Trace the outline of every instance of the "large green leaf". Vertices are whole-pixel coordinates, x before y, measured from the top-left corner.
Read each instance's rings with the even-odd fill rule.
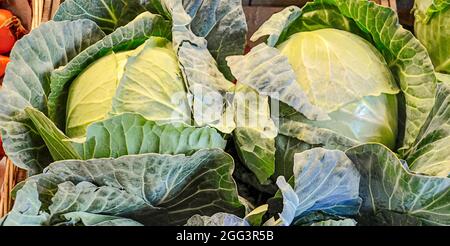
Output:
[[[219,212],[224,212],[243,216],[243,208],[239,200],[234,181],[231,176],[233,171],[233,158],[218,148],[200,151],[189,157],[182,155],[166,155],[154,154],[130,155],[116,159],[95,159],[87,161],[62,161],[51,164],[43,174],[32,177],[25,184],[22,189],[18,191],[16,203],[12,211],[3,221],[3,225],[76,225],[80,224],[89,225],[103,225],[128,224],[137,225],[137,222],[146,225],[184,225],[188,219],[194,215],[209,216]]]
[[[327,150],[320,148],[315,148],[295,155],[294,174],[295,183],[294,187],[287,183],[284,177],[279,177],[277,183],[283,195],[283,212],[279,215],[283,225],[289,225],[309,213],[316,211],[324,212],[331,215],[342,216],[354,216],[358,211],[360,206],[359,189],[360,176],[353,164],[344,152],[336,150]]]
[[[53,197],[57,191],[59,182],[60,183],[64,181],[60,178],[53,175],[44,175],[40,174],[26,179],[28,180],[14,189],[19,189],[14,193],[16,193],[14,206],[7,216],[4,217],[4,222],[2,225],[9,226],[30,225],[28,226],[49,225],[50,216],[49,209]]]
[[[197,128],[184,125],[171,125],[173,124],[159,125],[145,119],[139,115],[130,113],[114,117],[105,121],[96,123],[89,127],[85,143],[78,143],[74,142],[73,144],[83,159],[100,158],[111,157],[115,158],[126,155],[151,153],[170,154],[185,154],[190,155],[199,150],[207,148],[216,148],[225,149],[226,142],[219,133],[215,129],[207,127],[201,128]]]
[[[377,144],[366,144],[350,149],[346,152],[347,156],[351,159],[361,174],[360,191],[360,195],[364,201],[360,212],[363,218],[374,224],[394,225],[395,224],[418,224],[419,222],[428,225],[450,225],[450,179],[441,177],[427,176],[413,173],[398,159],[396,155],[384,146]]]
[[[28,115],[23,111],[27,107],[35,107],[45,114],[47,110],[47,96],[49,92],[49,75],[54,69],[65,64],[82,51],[105,36],[94,22],[87,20],[80,20],[72,22],[55,22],[51,21],[42,25],[17,42],[11,54],[11,62],[8,66],[0,95],[1,106],[0,108],[2,135],[5,151],[16,165],[30,171],[31,175],[40,172],[50,162],[48,152],[41,138],[32,127]]]
[[[295,154],[311,149],[314,145],[308,144],[294,137],[289,137],[281,134],[276,137],[275,141],[276,145],[275,162],[275,168],[274,177],[277,178],[280,176],[284,176],[288,180],[293,176],[294,158]],[[320,147],[320,145],[316,145],[315,147]]]
[[[4,219],[2,226],[37,226],[60,225],[85,225],[89,226],[100,225],[140,225],[129,219],[112,216],[106,214],[113,214],[136,210],[137,208],[148,206],[142,199],[133,195],[127,193],[120,189],[106,186],[102,187],[97,187],[94,185],[86,182],[82,182],[75,186],[72,182],[66,182],[57,176],[49,174],[41,174],[29,178],[17,193],[15,204],[12,210]]]
[[[423,44],[426,47],[435,67],[437,72],[440,72],[450,74],[450,46],[448,45],[450,42],[450,31],[448,27],[450,24],[450,0],[415,0],[415,5],[414,9],[415,21],[414,27],[416,36]]]
[[[125,1],[121,0],[95,0],[91,1],[77,0],[66,0],[61,5],[53,18],[55,21],[70,20],[89,19],[96,22],[106,33],[111,33],[117,28],[126,24],[132,20],[141,13],[146,11],[145,5],[141,3],[143,1],[135,0],[129,0]]]
[[[269,20],[262,24],[256,32],[251,36],[251,41],[255,42],[259,40],[260,38],[267,37],[266,44],[271,47],[275,47],[286,28],[287,28],[296,20],[300,17],[302,13],[301,9],[295,6],[291,6],[279,12],[272,15]]]
[[[450,158],[448,148],[450,144],[450,85],[443,83],[439,85],[439,87],[436,99],[436,104],[428,118],[409,154],[406,159],[411,170],[417,173],[421,173],[434,176],[447,177],[450,175]]]
[[[45,211],[42,210],[42,203],[39,198],[39,194],[36,182],[31,181],[26,183],[17,193],[17,199],[15,200],[15,204],[11,212],[3,219],[2,226],[28,226],[45,225],[49,219],[50,215]]]
[[[351,147],[358,145],[358,142],[344,136],[338,134],[330,130],[323,128],[316,127],[299,121],[287,119],[281,119],[279,126],[279,133],[288,136],[296,138],[307,143],[311,145],[321,146],[327,149],[338,149],[343,151]]]
[[[233,133],[234,139],[238,153],[242,161],[256,176],[261,184],[273,175],[275,167],[275,138],[277,134],[277,130],[275,125],[271,118],[271,115],[268,97],[260,95],[255,91],[249,87],[239,83],[236,87],[235,92],[233,105],[235,108],[235,119],[237,127]]]
[[[83,212],[73,212],[62,215],[69,222],[64,222],[59,225],[78,225],[80,224],[86,226],[143,226],[139,223],[130,219],[122,218],[113,216],[94,214]]]
[[[166,21],[160,16],[151,14],[147,12],[140,15],[125,26],[118,29],[95,44],[91,46],[79,54],[66,65],[57,69],[51,73],[51,92],[48,100],[49,116],[57,125],[61,129],[65,129],[66,106],[69,87],[76,76],[92,63],[112,51],[116,52],[134,49],[145,42],[149,38],[153,36],[170,38],[171,34],[170,27],[170,23]]]
[[[190,218],[187,222],[185,226],[249,226],[249,223],[243,219],[236,216],[236,215],[225,213],[218,213],[211,216],[205,216],[195,215]]]
[[[101,186],[108,186],[117,188],[144,199],[148,204],[162,209],[159,214],[166,218],[157,222],[155,218],[135,215],[130,215],[131,218],[145,224],[149,223],[170,224],[183,224],[192,216],[196,214],[209,215],[219,212],[227,212],[241,214],[243,208],[239,201],[235,184],[231,176],[233,169],[233,158],[221,150],[212,149],[210,150],[202,150],[189,157],[182,155],[175,156],[154,154],[134,155],[125,156],[117,159],[94,159],[86,161],[67,161],[57,162],[49,166],[46,172],[47,175],[57,175],[64,180],[76,183],[85,181]]]
[[[192,31],[192,24],[193,19],[188,15],[180,1],[167,1],[168,9],[172,12],[173,26],[173,37],[174,49],[176,50],[188,92],[194,120],[197,126],[203,126],[207,125],[212,126],[225,133],[230,133],[234,130],[235,126],[233,118],[234,114],[231,105],[232,93],[234,89],[234,84],[226,79],[224,75],[219,70],[216,62],[207,48],[208,43],[206,39],[195,35]]]
[[[128,113],[116,116],[106,120],[92,124],[88,129],[86,139],[71,139],[66,136],[44,115],[40,112],[31,108],[25,109],[46,143],[54,160],[82,159],[103,158],[111,157],[115,158],[127,155],[152,153],[169,154],[191,154],[198,150],[206,148],[225,148],[226,142],[222,137],[215,129],[207,127],[203,128],[196,128],[181,124],[175,125],[170,124],[162,125],[147,120],[139,114]]]
[[[351,219],[346,219],[342,220],[330,220],[319,222],[314,223],[309,226],[356,226],[357,222],[355,220]]]
[[[415,18],[419,17],[419,20],[425,22],[429,21],[434,15],[436,15],[447,8],[450,4],[450,0],[415,0],[415,10],[419,12],[414,13],[420,15]]]
[[[273,175],[275,168],[275,142],[274,138],[267,138],[261,135],[261,132],[256,131],[250,128],[237,128],[233,134],[237,150],[242,161],[256,176],[261,184],[263,183]]]
[[[43,113],[33,108],[29,108],[24,109],[32,121],[39,134],[42,138],[46,144],[49,151],[54,161],[69,159],[81,159],[80,155],[78,154],[69,141],[69,138],[56,127],[53,122],[48,119]]]
[[[58,189],[55,195],[52,199],[52,203],[49,207],[50,214],[51,216],[50,223],[54,224],[65,220],[66,213],[79,212],[107,215],[115,215],[125,213],[143,208],[143,207],[148,206],[143,199],[118,188],[106,186],[97,187],[96,185],[86,182],[81,182],[76,185],[70,182],[65,182],[58,185]]]
[[[193,19],[191,25],[192,30],[197,36],[204,37],[208,42],[207,46],[211,54],[217,62],[218,67],[228,80],[232,80],[233,77],[227,65],[225,58],[229,56],[243,54],[246,42],[247,26],[241,0],[182,0],[187,12]]]

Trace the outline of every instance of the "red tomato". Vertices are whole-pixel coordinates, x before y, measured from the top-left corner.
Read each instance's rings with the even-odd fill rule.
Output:
[[[0,54],[2,54],[9,53],[13,47],[16,40],[13,34],[9,28],[7,27],[3,27],[5,28],[0,28]]]
[[[12,19],[13,18],[13,14],[9,10],[1,9],[0,10],[0,26],[1,26],[6,22]]]
[[[6,21],[11,19],[14,15],[11,12],[11,11],[4,9],[0,9],[0,23],[2,24],[6,22]]]
[[[11,60],[7,57],[3,56],[0,55],[0,77],[3,77],[4,73],[5,73],[6,67],[8,63]]]
[[[0,54],[2,54],[10,52],[15,43],[16,39],[14,35],[10,29],[10,25],[13,20],[13,15],[10,11],[2,9],[0,9]]]

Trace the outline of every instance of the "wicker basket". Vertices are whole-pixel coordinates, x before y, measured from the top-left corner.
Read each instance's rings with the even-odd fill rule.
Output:
[[[280,7],[292,5],[294,3],[303,3],[307,0],[255,0],[251,1],[247,0],[243,0],[249,25],[250,32],[265,21],[272,14],[280,10]],[[0,218],[7,214],[11,210],[13,203],[11,196],[11,192],[15,185],[26,178],[26,171],[22,170],[14,165],[8,158],[5,158],[5,163],[3,180],[1,180],[0,203]],[[60,0],[31,0],[32,12],[32,18],[31,29],[35,28],[43,22],[50,20],[51,18],[62,1]],[[388,6],[397,11],[397,5],[396,0],[373,0],[376,2],[385,6]],[[0,167],[0,177],[2,176]]]

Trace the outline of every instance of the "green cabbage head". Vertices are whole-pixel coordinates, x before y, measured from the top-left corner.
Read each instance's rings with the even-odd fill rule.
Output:
[[[164,104],[171,101],[169,92],[184,92],[184,84],[176,55],[173,50],[171,42],[164,38],[153,37],[134,50],[108,54],[96,61],[78,75],[70,86],[69,91],[66,110],[66,135],[71,138],[82,138],[86,136],[87,128],[93,123],[104,120],[118,111],[122,113],[131,112],[138,112],[150,120],[167,121],[172,117],[176,117],[171,110],[176,104]]]
[[[310,124],[319,127],[329,129],[339,134],[363,143],[370,142],[381,143],[391,148],[395,148],[397,133],[397,124],[398,112],[396,83],[382,55],[366,40],[352,33],[335,29],[321,29],[319,30],[296,33],[277,47],[287,58],[296,75],[298,83],[307,96],[311,103],[327,111],[330,119],[314,121],[303,119]]]

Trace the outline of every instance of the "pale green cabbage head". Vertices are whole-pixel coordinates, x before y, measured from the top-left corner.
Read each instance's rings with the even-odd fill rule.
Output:
[[[153,83],[157,84],[161,84],[169,90],[171,89],[171,85],[178,85],[179,91],[184,90],[184,86],[176,55],[173,50],[171,42],[166,39],[157,37],[152,37],[143,44],[134,50],[110,54],[101,58],[93,63],[81,73],[78,76],[70,86],[67,104],[66,121],[66,134],[72,138],[82,138],[86,135],[87,127],[93,123],[107,119],[112,112],[113,101],[120,101],[115,104],[128,105],[128,112],[134,112],[138,111],[145,116],[145,111],[153,111],[157,115],[161,116],[157,107],[152,107],[151,102],[146,106],[148,110],[139,109],[136,107],[130,107],[130,101],[134,98],[138,104],[143,105],[143,100],[136,99],[137,95],[149,98],[154,98],[162,95],[158,90],[150,91],[148,87]],[[132,66],[126,66],[129,62]],[[150,96],[153,93],[155,97]],[[160,102],[165,101],[162,98]]]
[[[297,77],[297,81],[308,97],[311,103],[327,111],[331,119],[323,121],[314,121],[306,120],[309,124],[332,130],[349,138],[362,142],[377,142],[394,149],[396,143],[398,110],[396,94],[398,90],[393,77],[382,55],[368,42],[362,38],[352,33],[335,29],[321,29],[316,31],[302,32],[292,35],[289,39],[278,46],[281,53],[287,57]]]

